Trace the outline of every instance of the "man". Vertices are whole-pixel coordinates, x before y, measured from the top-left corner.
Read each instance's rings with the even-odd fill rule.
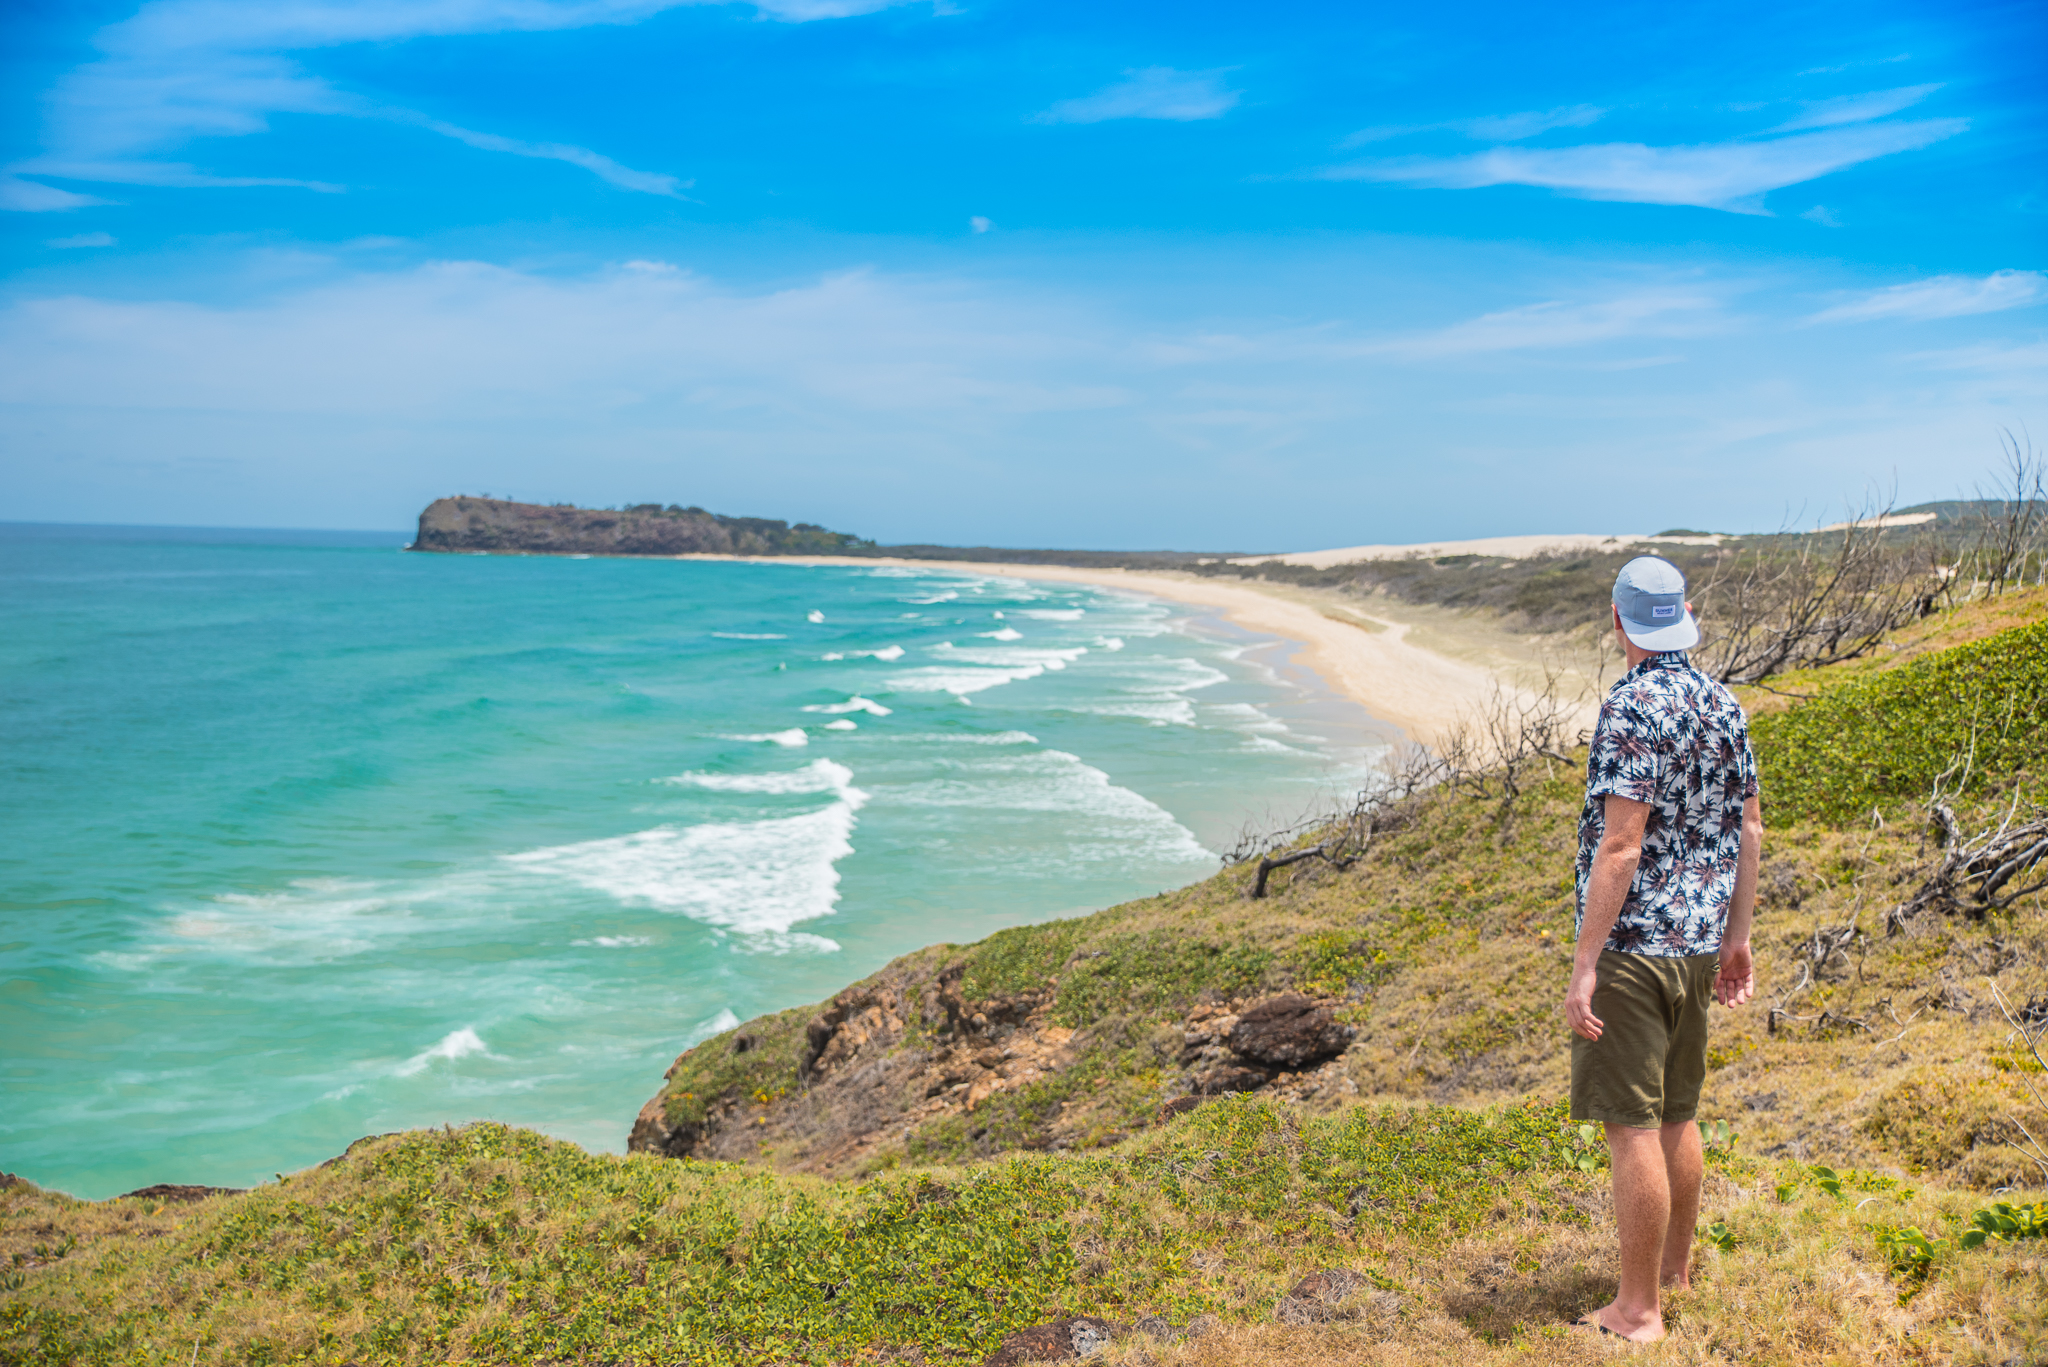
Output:
[[[1708,994],[1730,1008],[1748,1001],[1755,991],[1750,935],[1763,833],[1756,772],[1743,711],[1726,689],[1693,667],[1685,654],[1700,638],[1680,570],[1660,557],[1637,557],[1621,569],[1612,592],[1612,621],[1629,666],[1603,702],[1591,745],[1577,864],[1579,929],[1564,1013],[1572,1032],[1571,1118],[1604,1123],[1612,1168],[1622,1274],[1615,1299],[1574,1325],[1586,1332],[1649,1343],[1662,1338],[1661,1287],[1686,1287],[1704,1167],[1696,1114],[1704,1076]]]

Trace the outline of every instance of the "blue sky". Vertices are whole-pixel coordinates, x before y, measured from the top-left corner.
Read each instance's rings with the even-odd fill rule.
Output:
[[[1834,509],[1875,480],[1909,501],[1956,496],[1993,463],[1999,429],[2038,430],[2048,369],[2041,7],[2022,4],[1259,6],[777,0],[752,5],[623,0],[153,0],[141,7],[18,0],[7,8],[0,216],[0,519],[402,528],[430,497],[460,491],[595,504],[655,500],[819,522],[887,540],[1270,549],[1525,531],[1764,527]]]

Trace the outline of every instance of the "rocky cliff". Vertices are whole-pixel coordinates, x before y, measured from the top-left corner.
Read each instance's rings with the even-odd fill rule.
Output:
[[[541,505],[459,495],[436,500],[422,512],[413,550],[453,553],[663,555],[701,553],[750,555],[843,554],[870,545],[859,538],[808,524],[714,514],[700,508],[644,504],[616,510],[585,509],[567,505]]]

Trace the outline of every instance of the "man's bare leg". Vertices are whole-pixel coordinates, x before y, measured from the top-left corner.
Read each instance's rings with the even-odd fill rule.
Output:
[[[1703,1174],[1703,1153],[1698,1125],[1693,1120],[1663,1125],[1659,1133],[1669,1192],[1668,1224],[1663,1243],[1660,1276],[1662,1286],[1680,1289],[1689,1287],[1690,1256],[1699,1212]]]
[[[1610,1152],[1620,1249],[1620,1281],[1616,1298],[1590,1317],[1616,1335],[1638,1342],[1652,1342],[1664,1338],[1659,1279],[1672,1213],[1672,1193],[1662,1130],[1607,1124],[1606,1133]]]

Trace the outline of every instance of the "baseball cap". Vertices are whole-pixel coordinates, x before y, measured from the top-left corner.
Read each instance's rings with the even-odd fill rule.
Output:
[[[1637,647],[1654,652],[1690,650],[1701,638],[1696,621],[1685,605],[1686,587],[1683,573],[1673,563],[1656,556],[1643,556],[1630,560],[1618,573],[1611,599],[1620,615],[1624,633]]]

